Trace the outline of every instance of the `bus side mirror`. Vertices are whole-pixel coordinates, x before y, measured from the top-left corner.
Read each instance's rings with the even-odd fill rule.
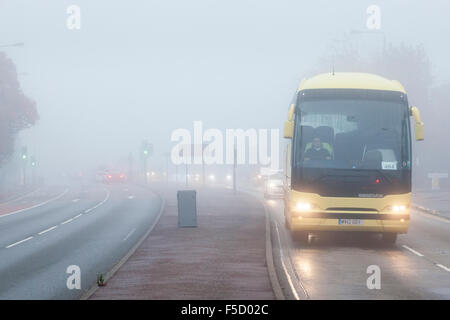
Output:
[[[295,104],[291,104],[288,111],[288,120],[291,121],[293,120],[294,116],[295,108]]]
[[[292,139],[293,138],[294,128],[294,121],[286,120],[284,123],[284,138]]]
[[[292,139],[293,138],[294,128],[294,122],[293,120],[294,118],[295,104],[291,104],[288,111],[288,119],[284,124],[284,138]]]
[[[424,139],[424,124],[421,120],[419,109],[416,107],[411,107],[410,111],[414,119],[415,124],[414,129],[415,127],[415,137],[417,141],[425,140]]]

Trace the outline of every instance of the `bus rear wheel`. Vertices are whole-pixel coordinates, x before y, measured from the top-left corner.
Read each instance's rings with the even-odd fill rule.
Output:
[[[396,243],[397,237],[397,233],[383,233],[382,238],[383,242],[386,244],[392,245]]]

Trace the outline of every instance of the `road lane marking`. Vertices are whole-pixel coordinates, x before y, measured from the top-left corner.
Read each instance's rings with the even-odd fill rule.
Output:
[[[416,212],[425,217],[428,218],[434,219],[434,220],[446,223],[450,223],[450,219],[443,216],[438,211],[430,209],[414,204],[413,203],[413,208],[415,208],[415,212]]]
[[[38,233],[40,235],[44,234],[57,228],[57,226],[52,226],[54,227],[51,227]]]
[[[123,240],[124,241],[126,241],[136,230],[136,228],[133,228],[126,236]]]
[[[7,249],[15,246],[27,241],[32,239],[33,237],[31,236],[27,238],[19,241],[10,245],[9,245],[6,247]]]
[[[61,225],[63,225],[69,223],[73,221],[73,218],[71,218],[61,223]]]
[[[448,272],[450,272],[450,268],[447,267],[441,264],[438,263],[435,265],[442,269]]]
[[[76,198],[78,199],[73,199],[72,202],[77,202],[81,199]]]
[[[417,251],[405,245],[402,245],[402,247],[408,250],[416,255],[420,257],[423,257],[424,255]]]
[[[294,296],[296,300],[300,300],[297,291],[296,291],[291,278],[284,263],[282,246],[279,232],[278,227],[278,223],[275,222],[275,224],[278,240],[279,244],[280,258],[282,266],[287,277],[288,283]]]
[[[76,216],[72,218],[75,219],[76,219],[84,214],[81,213]]]
[[[102,205],[109,199],[110,195],[110,191],[108,189],[107,192],[105,199],[101,201],[101,202],[94,206],[84,211],[84,213],[88,213]]]
[[[16,211],[11,212],[6,214],[0,215],[0,218],[4,218],[4,217],[8,216],[22,212],[36,208],[42,206],[58,199],[65,195],[68,191],[70,189],[65,189],[65,191],[59,195],[55,197],[38,204],[30,207],[21,209]]]

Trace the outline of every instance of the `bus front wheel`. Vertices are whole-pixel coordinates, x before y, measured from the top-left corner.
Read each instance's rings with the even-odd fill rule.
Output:
[[[286,211],[284,211],[285,225],[286,229],[289,230],[291,229],[289,218]]]
[[[292,231],[291,229],[291,234],[293,239],[297,242],[306,244],[307,242],[308,244],[309,237],[309,233],[305,231]]]
[[[383,242],[386,244],[390,244],[392,245],[396,243],[397,237],[397,233],[383,233],[382,238]]]

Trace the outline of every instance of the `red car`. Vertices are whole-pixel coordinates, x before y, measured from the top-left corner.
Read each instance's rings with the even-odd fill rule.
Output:
[[[105,173],[104,176],[103,182],[108,183],[116,183],[125,182],[126,180],[126,175],[122,173]]]

